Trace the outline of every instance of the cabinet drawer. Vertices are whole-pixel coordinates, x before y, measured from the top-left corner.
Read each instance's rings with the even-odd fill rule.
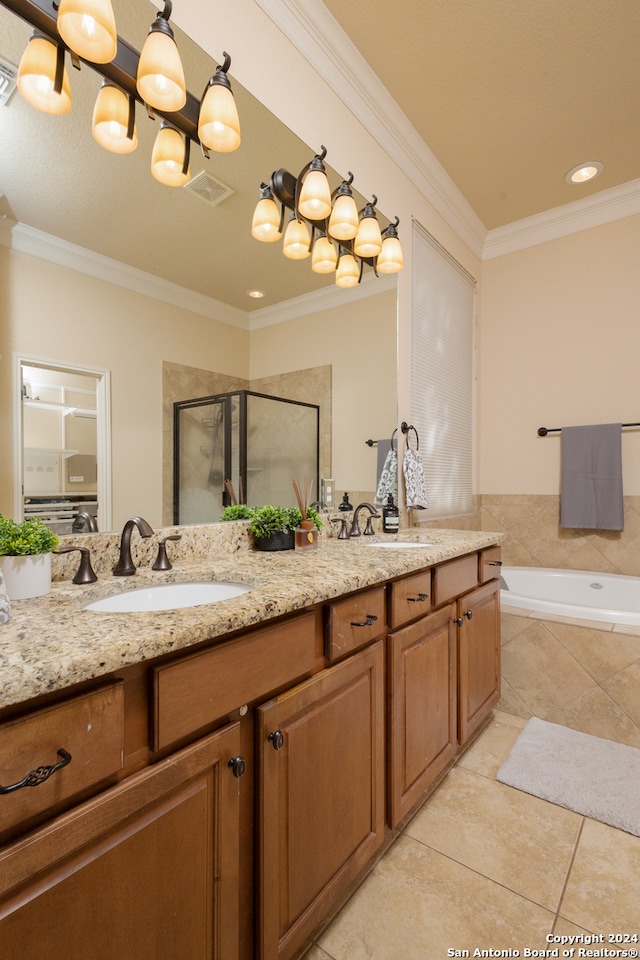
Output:
[[[0,795],[0,834],[53,808],[121,770],[123,766],[124,726],[124,708],[123,683],[117,682],[0,725],[0,783],[4,788],[18,783],[31,773],[37,784]],[[46,768],[61,762],[58,751],[62,749],[71,756],[71,761],[38,783]]]
[[[255,630],[206,651],[154,669],[153,676],[154,716],[153,749],[161,749],[227,716],[244,704],[263,698],[311,673],[322,664],[322,654],[316,641],[315,614],[311,612],[283,623]]]
[[[501,569],[501,548],[497,546],[479,551],[479,582],[484,583],[499,577]]]
[[[474,553],[448,561],[443,562],[434,568],[433,586],[433,598],[434,606],[439,606],[474,588],[478,583],[478,554]]]
[[[385,599],[385,586],[380,586],[365,590],[329,605],[327,609],[327,658],[331,661],[338,659],[368,643],[386,631]]]
[[[391,584],[390,589],[390,627],[395,628],[431,610],[431,568],[403,578]]]

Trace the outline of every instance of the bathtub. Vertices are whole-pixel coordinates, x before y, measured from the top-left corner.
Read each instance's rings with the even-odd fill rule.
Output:
[[[503,566],[501,572],[501,603],[506,606],[537,612],[565,616],[569,618],[628,625],[640,625],[640,578],[587,571],[529,567],[513,567]]]

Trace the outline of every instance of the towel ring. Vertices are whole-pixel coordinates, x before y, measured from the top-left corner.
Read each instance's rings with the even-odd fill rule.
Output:
[[[401,425],[401,429],[406,438],[407,446],[409,445],[409,436],[410,431],[414,431],[416,438],[416,450],[419,450],[419,436],[416,428],[412,425],[407,424],[404,420]]]

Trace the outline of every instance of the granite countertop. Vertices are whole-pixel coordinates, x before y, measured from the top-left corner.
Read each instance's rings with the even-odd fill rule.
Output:
[[[397,537],[381,535],[344,541],[322,537],[317,550],[264,553],[248,549],[177,561],[170,572],[153,572],[148,566],[140,567],[134,577],[103,576],[91,586],[74,585],[68,580],[53,583],[50,594],[42,598],[12,602],[12,620],[0,627],[0,709],[170,653],[280,616],[484,547],[502,543],[503,534],[434,529],[427,532],[403,531]],[[172,581],[229,580],[249,585],[252,589],[238,597],[194,607],[148,613],[107,613],[84,610],[83,605],[114,593]],[[408,549],[376,549],[375,544],[396,539],[424,542],[424,547]]]

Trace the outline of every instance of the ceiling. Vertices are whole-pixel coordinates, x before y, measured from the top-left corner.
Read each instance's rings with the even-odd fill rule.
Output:
[[[639,178],[638,130],[640,125],[640,3],[634,0],[410,0],[394,4],[386,0],[325,0],[325,5],[398,104],[488,230]],[[17,93],[0,110],[0,214],[248,312],[333,283],[312,273],[308,261],[293,263],[282,256],[279,244],[260,244],[248,235],[260,181],[282,165],[297,173],[311,157],[311,151],[233,80],[233,60],[230,71],[241,118],[243,141],[239,151],[205,160],[192,149],[191,177],[201,170],[234,190],[230,197],[211,208],[200,197],[156,183],[147,167],[157,126],[137,107],[139,146],[133,155],[119,157],[102,150],[90,135],[90,118],[101,78],[88,67],[71,72],[73,110],[60,119],[35,112]],[[143,0],[113,0],[119,32],[139,50],[159,5]],[[32,30],[0,4],[0,57],[17,64]],[[214,68],[211,60],[175,28],[190,91],[199,94]],[[598,179],[578,187],[564,182],[566,171],[585,160],[601,160],[605,169]],[[266,291],[265,299],[253,302],[246,294],[251,287]]]
[[[391,3],[387,0],[324,0],[324,3],[489,230],[640,177],[640,54],[640,2],[634,0],[414,0]],[[602,161],[605,170],[596,180],[580,186],[567,184],[563,178],[571,168],[588,160]]]

